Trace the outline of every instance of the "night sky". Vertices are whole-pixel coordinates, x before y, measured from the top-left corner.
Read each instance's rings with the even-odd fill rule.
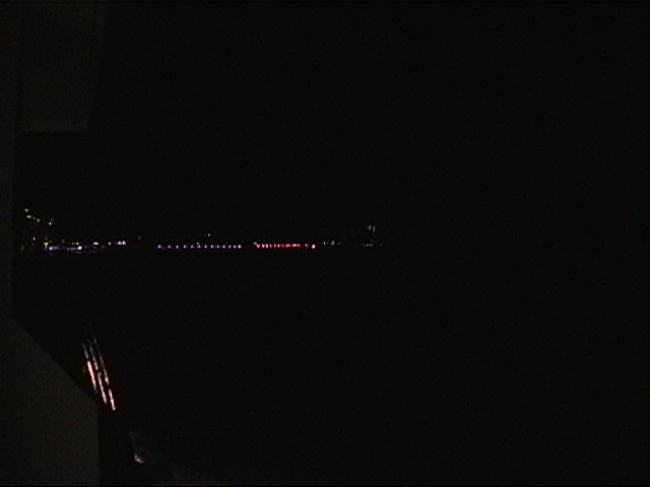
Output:
[[[333,237],[350,228],[373,222],[396,242],[425,242],[431,233],[500,235],[531,229],[575,228],[575,224],[597,228],[603,223],[587,221],[614,200],[624,203],[611,225],[638,213],[641,192],[639,171],[620,162],[637,158],[648,131],[635,121],[648,114],[647,19],[633,8],[611,6],[396,5],[112,4],[95,109],[87,134],[21,134],[18,203],[41,209],[77,232],[99,235],[114,233],[162,236],[206,231],[232,239]],[[625,192],[614,183],[626,181]]]
[[[323,266],[340,298],[331,305],[314,290],[316,306],[346,317],[328,336],[339,336],[392,370],[391,356],[409,375],[394,375],[408,400],[431,392],[428,373],[445,375],[445,355],[459,367],[459,389],[450,391],[458,417],[490,426],[502,424],[527,436],[526,427],[557,405],[557,416],[568,425],[558,440],[543,426],[533,441],[564,462],[586,461],[585,465],[558,466],[513,443],[507,447],[497,432],[477,440],[498,458],[489,468],[519,469],[500,453],[504,447],[546,469],[621,469],[635,475],[643,446],[628,456],[643,430],[633,418],[641,417],[641,363],[635,355],[647,334],[648,274],[637,255],[647,255],[647,209],[649,205],[650,9],[628,4],[507,5],[499,4],[111,4],[95,107],[88,132],[77,134],[19,134],[17,213],[24,204],[56,219],[67,233],[92,238],[141,235],[147,239],[178,239],[210,231],[215,239],[235,241],[337,239],[344,231],[373,223],[389,245],[373,254],[373,272],[391,284],[375,286],[363,273],[348,280],[332,266]],[[294,345],[304,338],[303,314],[294,337],[264,315],[264,305],[247,301],[259,289],[270,308],[278,302],[293,310],[311,309],[308,301],[276,288],[264,277],[281,269],[241,259],[230,269],[256,273],[253,287],[224,279],[228,266],[186,265],[209,283],[198,292],[172,277],[159,279],[173,298],[167,304],[140,282],[128,261],[114,272],[121,292],[100,301],[117,306],[133,320],[151,324],[181,347],[186,343],[143,311],[149,301],[156,314],[170,308],[169,324],[191,307],[221,311],[212,297],[241,302],[225,308],[233,317],[234,350],[267,347],[267,335]],[[421,414],[406,415],[416,435],[427,436],[420,424],[439,421],[423,396]],[[435,433],[452,465],[464,468],[464,448],[452,449]],[[474,396],[465,394],[462,377],[475,372]],[[336,340],[331,341],[335,356],[358,358]],[[411,464],[428,465],[427,448],[415,450]],[[342,269],[360,254],[341,252]],[[598,391],[594,401],[571,383]],[[195,321],[221,333],[211,317]],[[630,401],[617,390],[632,383]],[[535,390],[530,403],[520,401],[528,388]],[[482,404],[494,404],[494,424]],[[328,342],[318,325],[314,341]],[[312,349],[304,346],[306,363],[313,363]],[[126,291],[141,287],[142,301]],[[504,410],[497,400],[512,391]],[[159,262],[146,277],[158,279]],[[606,407],[621,403],[619,417]],[[140,326],[124,326],[147,338]],[[385,361],[380,341],[390,344]],[[105,268],[89,261],[99,276]],[[589,408],[605,413],[588,417]],[[341,289],[345,280],[354,292]]]

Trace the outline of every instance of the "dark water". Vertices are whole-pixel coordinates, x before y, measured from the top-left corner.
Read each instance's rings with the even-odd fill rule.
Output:
[[[639,370],[624,342],[621,334],[606,325],[622,311],[612,304],[594,304],[593,296],[613,297],[604,274],[596,281],[548,266],[526,266],[504,259],[500,265],[483,265],[471,259],[424,259],[421,255],[349,250],[326,252],[238,252],[202,254],[135,253],[22,258],[17,264],[18,302],[27,314],[60,317],[72,312],[86,314],[94,324],[106,354],[121,407],[126,410],[134,425],[152,435],[166,453],[181,463],[235,483],[311,483],[590,482],[611,479],[646,480],[643,450],[636,446],[641,406],[628,395],[639,389],[629,378]],[[59,331],[52,326],[48,333],[53,344]],[[65,318],[50,321],[65,330]]]

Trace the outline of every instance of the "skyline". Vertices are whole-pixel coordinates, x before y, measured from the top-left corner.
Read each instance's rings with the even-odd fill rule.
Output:
[[[327,247],[363,247],[380,248],[384,246],[386,237],[381,230],[378,234],[376,225],[369,224],[341,232],[337,235],[322,236],[318,239],[310,239],[274,241],[258,238],[246,240],[238,240],[230,238],[226,235],[214,235],[209,232],[195,232],[191,234],[179,234],[165,239],[154,235],[135,235],[115,234],[109,237],[95,235],[85,232],[70,233],[50,216],[26,207],[19,213],[23,216],[18,219],[17,226],[19,237],[17,241],[18,247],[21,251],[36,251],[47,252],[70,251],[97,252],[102,251],[135,249],[178,250],[204,250],[275,249],[319,249]]]
[[[587,12],[573,6],[508,10],[497,6],[394,5],[192,5],[114,4],[108,20],[96,101],[89,131],[84,134],[19,134],[16,199],[22,204],[45,208],[74,227],[105,235],[116,233],[163,235],[210,230],[242,241],[257,238],[314,238],[370,221],[406,242],[423,242],[453,234],[457,240],[481,234],[494,242],[519,230],[557,233],[560,220],[568,230],[599,231],[583,215],[584,208],[602,209],[613,194],[610,183],[631,179],[623,213],[631,214],[643,192],[640,179],[615,161],[633,155],[640,142],[634,114],[649,104],[636,50],[612,48],[637,42],[645,35],[641,18],[597,7]],[[611,218],[605,223],[623,231],[621,220]],[[626,25],[624,37],[615,25]]]

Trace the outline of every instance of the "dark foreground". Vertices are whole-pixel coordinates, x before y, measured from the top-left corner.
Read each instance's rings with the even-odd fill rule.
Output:
[[[17,262],[17,311],[42,342],[55,348],[65,341],[66,317],[84,315],[93,322],[106,353],[120,405],[136,428],[148,433],[174,462],[209,474],[225,483],[514,483],[646,483],[650,478],[647,467],[648,444],[642,433],[641,343],[616,326],[622,321],[633,326],[638,318],[627,303],[635,302],[639,288],[615,268],[605,265],[594,274],[580,268],[526,265],[516,260],[496,266],[469,259],[444,260],[410,253],[351,251],[276,253],[179,254],[149,253],[24,257]]]

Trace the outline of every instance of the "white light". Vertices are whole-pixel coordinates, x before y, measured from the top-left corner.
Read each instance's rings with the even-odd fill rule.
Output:
[[[108,391],[108,397],[110,405],[110,407],[112,411],[116,411],[117,408],[116,407],[115,401],[113,396],[112,391],[109,386],[107,393]]]

